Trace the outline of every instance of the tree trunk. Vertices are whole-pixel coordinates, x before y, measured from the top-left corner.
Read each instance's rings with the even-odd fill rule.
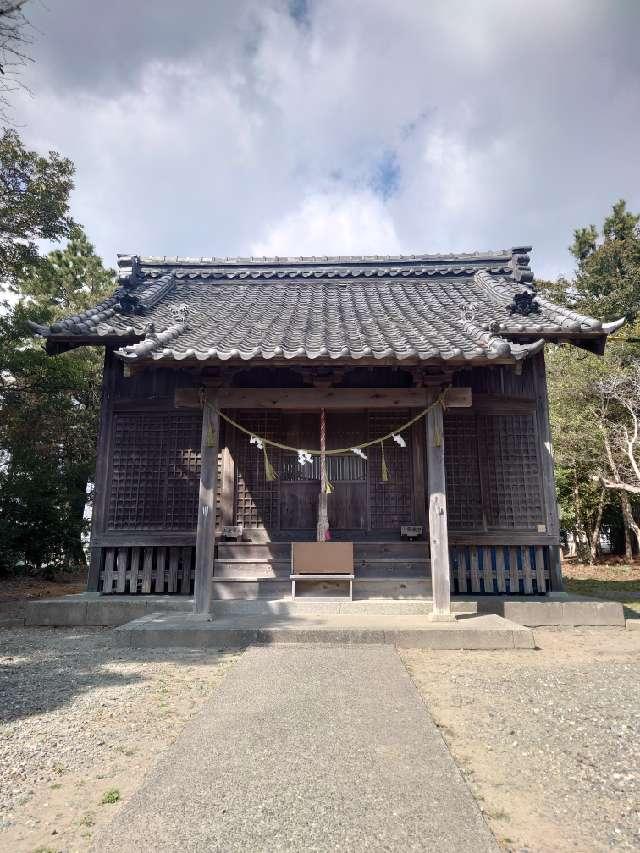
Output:
[[[579,492],[577,473],[574,470],[574,476],[573,495],[575,514],[575,526],[576,548],[578,558],[581,562],[588,558],[588,549],[586,546],[589,540],[588,539],[582,516],[582,504]]]
[[[600,530],[603,514],[606,490],[602,488],[599,500],[598,507],[594,524],[590,539],[590,556],[589,563],[592,565],[595,561],[598,555],[598,550]]]
[[[636,551],[640,551],[640,529],[634,520],[628,495],[624,492],[620,492],[620,497],[625,533],[625,555],[626,559],[631,560],[633,556],[633,538],[635,542]]]
[[[70,497],[69,506],[69,518],[70,522],[69,529],[70,537],[67,543],[66,556],[71,568],[86,567],[86,555],[82,539],[82,534],[84,526],[84,513],[87,502],[87,477],[80,476],[73,481],[73,491]]]

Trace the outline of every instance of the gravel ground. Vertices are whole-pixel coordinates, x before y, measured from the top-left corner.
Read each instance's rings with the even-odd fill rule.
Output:
[[[211,694],[238,655],[207,651],[122,649],[114,646],[110,629],[39,629],[0,629],[0,849],[14,853],[83,851],[89,848],[94,832],[108,821],[137,787],[158,753],[175,740],[185,723]],[[101,805],[102,796],[109,790],[118,791],[118,803]]]
[[[535,630],[538,650],[513,652],[453,652],[403,651],[401,655],[497,836],[506,849],[539,853],[570,851],[640,850],[640,633],[608,628],[567,630],[551,629]]]

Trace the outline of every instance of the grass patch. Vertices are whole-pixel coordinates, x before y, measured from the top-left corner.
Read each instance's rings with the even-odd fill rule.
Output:
[[[572,566],[565,566],[565,588],[567,592],[583,596],[615,601],[622,603],[626,618],[640,618],[640,581],[632,576],[637,573],[637,567],[630,567],[622,565],[614,567],[601,567],[595,564],[588,573],[585,567],[580,567],[580,577],[572,576]],[[606,573],[607,577],[598,577],[599,573]]]
[[[103,794],[101,801],[101,805],[108,804],[114,804],[120,800],[120,794],[119,790],[114,788],[115,789],[110,789]]]

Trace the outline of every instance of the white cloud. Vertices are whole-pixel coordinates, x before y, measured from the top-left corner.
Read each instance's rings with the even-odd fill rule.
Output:
[[[306,198],[297,210],[290,212],[279,221],[268,226],[265,236],[251,245],[251,255],[266,256],[377,254],[400,254],[402,250],[392,219],[382,202],[369,191],[351,194],[339,193],[316,195]]]
[[[385,0],[310,0],[308,23],[293,20],[285,0],[194,0],[188,16],[173,2],[158,0],[152,17],[142,0],[115,0],[95,24],[95,4],[69,0],[54,12],[34,4],[34,23],[42,34],[35,46],[31,85],[37,97],[20,102],[18,119],[27,142],[41,149],[57,148],[78,165],[73,210],[109,264],[117,251],[183,255],[381,253],[487,249],[533,242],[535,270],[547,276],[572,269],[567,247],[574,227],[601,219],[619,195],[640,209],[640,163],[635,150],[640,120],[640,60],[633,35],[640,23],[640,4],[621,4],[613,0],[540,0],[533,15],[529,0],[447,0],[390,4]],[[379,184],[380,164],[391,160],[398,171],[391,190]]]

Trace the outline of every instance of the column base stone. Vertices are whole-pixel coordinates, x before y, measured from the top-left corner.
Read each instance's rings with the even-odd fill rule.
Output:
[[[429,616],[429,620],[433,622],[456,622],[456,614],[451,612],[449,613],[438,613],[432,612]]]

